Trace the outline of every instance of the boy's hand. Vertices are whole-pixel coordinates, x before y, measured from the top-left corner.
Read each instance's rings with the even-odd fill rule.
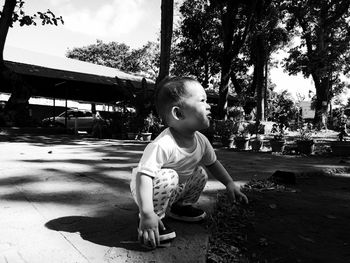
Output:
[[[236,202],[238,200],[243,202],[247,204],[248,204],[248,199],[246,195],[242,193],[239,187],[232,181],[233,182],[229,182],[226,186],[226,189],[229,195],[229,198],[234,202]]]
[[[164,230],[164,226],[160,218],[153,212],[152,213],[146,214],[141,214],[141,216],[138,231],[138,238],[141,243],[145,245],[150,247],[155,248],[159,245],[159,227],[163,228]]]

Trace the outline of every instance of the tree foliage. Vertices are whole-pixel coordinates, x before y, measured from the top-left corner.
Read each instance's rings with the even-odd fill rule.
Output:
[[[159,72],[160,62],[160,49],[158,43],[150,41],[142,47],[138,49],[133,49],[130,54],[129,59],[130,59],[129,64],[130,71],[144,76],[154,80],[158,76]]]
[[[231,85],[229,81],[233,72],[242,78],[233,80],[239,94],[242,90],[242,85],[237,85],[244,83],[247,79],[248,66],[246,57],[240,56],[243,47],[249,31],[251,27],[251,12],[250,8],[254,5],[255,0],[250,1],[204,0],[185,0],[181,6],[180,11],[182,18],[178,32],[177,55],[174,61],[174,72],[177,74],[186,74],[194,75],[205,87],[216,88],[218,85],[219,95],[219,105],[217,114],[223,117],[227,108],[227,100],[229,93],[232,93]]]
[[[123,43],[119,43],[115,42],[105,43],[101,40],[97,40],[95,44],[91,44],[87,46],[81,47],[76,47],[71,50],[67,50],[66,56],[69,58],[76,59],[100,65],[116,68],[121,70],[128,71],[128,63],[127,61],[130,54],[130,47]]]
[[[266,79],[267,75],[264,70],[267,66],[271,53],[288,40],[286,30],[280,25],[284,14],[279,13],[281,6],[280,1],[269,0],[257,1],[224,1],[188,0],[183,2],[180,10],[182,17],[179,29],[178,55],[175,60],[176,73],[180,74],[187,73],[195,75],[206,88],[211,78],[221,81],[220,94],[222,104],[226,104],[227,96],[234,90],[243,105],[246,103],[252,105],[251,101],[256,101],[256,94],[260,101],[265,100]],[[249,72],[253,68],[252,77]],[[264,109],[263,102],[260,110]]]
[[[286,23],[289,30],[294,30],[295,34],[300,36],[300,44],[290,50],[285,65],[290,74],[296,74],[300,72],[306,77],[311,76],[314,81],[316,90],[315,117],[315,123],[320,128],[325,126],[329,103],[335,92],[339,92],[344,87],[344,83],[339,79],[342,73],[347,74],[349,71],[350,49],[350,1],[346,0],[289,0],[285,2],[286,11],[289,13]]]
[[[132,49],[127,45],[123,43],[112,42],[106,43],[98,39],[95,44],[91,44],[84,47],[76,47],[67,51],[66,56],[69,58],[75,59],[114,68],[127,72],[139,74],[152,79],[155,79],[158,73],[159,63],[159,45],[153,42],[149,42],[141,48],[136,49]]]
[[[3,52],[6,39],[9,28],[13,26],[14,23],[19,23],[20,26],[24,26],[37,25],[37,20],[41,21],[42,25],[58,25],[58,23],[64,23],[62,16],[56,16],[52,11],[48,9],[47,11],[43,12],[38,11],[36,14],[29,15],[25,12],[24,7],[25,2],[22,0],[6,0],[2,11],[0,11],[0,59],[1,67],[3,67]]]
[[[269,96],[269,101],[266,114],[268,120],[274,121],[284,125],[285,126],[289,126],[289,124],[291,120],[295,120],[298,112],[298,109],[291,95],[287,90],[283,90],[282,92],[276,92],[272,90],[271,89]]]
[[[40,20],[42,25],[55,25],[57,26],[59,22],[63,24],[64,24],[64,22],[62,16],[60,16],[56,17],[56,16],[52,11],[48,9],[48,10],[43,12],[39,11],[31,15],[28,15],[23,8],[25,2],[22,0],[18,0],[16,4],[16,7],[13,13],[12,18],[12,23],[18,22],[20,26],[24,26],[37,25],[36,21],[39,19]],[[12,24],[10,25],[12,28]],[[0,14],[1,16],[1,11]]]
[[[234,59],[238,57],[242,50],[246,42],[247,37],[252,28],[254,11],[256,6],[257,0],[241,1],[219,0],[212,0],[211,3],[214,9],[220,14],[221,28],[220,32],[221,32],[220,36],[223,46],[223,50],[219,59],[221,68],[219,95],[218,112],[219,117],[225,117],[227,113],[227,102],[229,91],[229,82],[233,72],[232,65]]]
[[[250,35],[249,33],[246,49],[248,49],[247,55],[250,59],[250,63],[253,67],[253,75],[248,94],[246,94],[250,97],[256,96],[257,106],[257,120],[261,121],[265,119],[266,98],[267,86],[268,70],[271,54],[281,46],[287,42],[288,38],[288,34],[283,26],[281,22],[283,19],[284,15],[281,11],[281,1],[271,0],[262,0],[257,2],[254,12],[252,29]],[[231,79],[235,77],[232,73]]]
[[[184,1],[180,8],[181,18],[180,26],[175,33],[177,39],[175,56],[173,58],[174,68],[173,73],[176,75],[181,75],[188,74],[193,75],[207,88],[210,80],[220,71],[220,66],[218,58],[222,49],[222,45],[219,36],[220,21],[217,13],[216,13],[211,10],[207,0],[201,0],[197,1]]]
[[[350,1],[346,0],[339,1],[333,0],[287,0],[281,1],[273,0],[251,1],[203,0],[186,0],[180,9],[182,16],[178,46],[179,56],[175,60],[175,72],[181,74],[187,73],[194,75],[206,86],[209,78],[213,76],[220,70],[220,116],[224,113],[230,88],[233,87],[237,94],[249,101],[258,99],[258,109],[262,115],[264,105],[259,105],[260,101],[266,100],[266,87],[271,54],[278,49],[286,45],[287,41],[297,36],[301,39],[300,44],[289,51],[290,55],[284,66],[292,75],[302,71],[305,77],[312,76],[316,90],[316,110],[315,121],[324,126],[329,102],[332,97],[341,92],[345,85],[340,76],[349,72],[350,17],[349,12]],[[249,75],[249,68],[253,68],[253,75]]]

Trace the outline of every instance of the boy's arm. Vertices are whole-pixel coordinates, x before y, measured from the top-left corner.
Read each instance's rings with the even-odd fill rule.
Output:
[[[242,200],[246,203],[248,203],[248,199],[245,194],[243,194],[240,190],[240,188],[236,185],[231,177],[228,173],[227,171],[220,162],[220,161],[216,160],[214,163],[208,166],[207,167],[211,174],[219,181],[223,184],[224,184],[229,194],[233,201],[236,201],[237,198]]]
[[[153,212],[154,210],[152,196],[153,198],[153,181],[151,177],[147,175],[140,173],[139,172],[136,176],[136,192],[137,202],[139,207],[139,211],[141,216],[144,214],[149,214]]]
[[[164,227],[161,221],[154,211],[153,200],[153,179],[149,176],[145,174],[139,173],[136,176],[136,194],[140,215],[140,222],[139,226],[138,235],[140,241],[147,245],[149,242],[152,247],[156,247],[159,243],[159,231],[158,226]]]

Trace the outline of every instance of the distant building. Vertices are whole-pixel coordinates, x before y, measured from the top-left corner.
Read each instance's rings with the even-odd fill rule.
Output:
[[[149,96],[153,93],[155,82],[137,75],[126,73],[114,68],[107,67],[73,59],[48,55],[17,48],[7,47],[4,55],[5,65],[21,76],[31,88],[31,95],[29,113],[31,117],[40,120],[45,117],[54,116],[70,108],[91,109],[91,105],[95,104],[97,110],[102,110],[107,111],[116,109],[120,106],[124,108],[128,105],[132,105],[135,97],[140,94],[145,97]],[[0,109],[3,108],[12,91],[10,86],[0,85]],[[120,103],[127,103],[124,105]]]
[[[136,75],[123,72],[117,69],[68,58],[58,57],[17,48],[7,47],[4,55],[5,65],[22,76],[28,85],[32,86],[32,96],[68,100],[72,100],[108,104],[112,105],[118,102],[132,99],[136,93],[143,92],[151,92],[154,87],[154,81]],[[11,93],[10,87],[6,87],[0,86],[0,92],[7,93]]]
[[[314,119],[315,114],[315,110],[311,108],[311,101],[301,101],[299,104],[301,117],[304,119]]]

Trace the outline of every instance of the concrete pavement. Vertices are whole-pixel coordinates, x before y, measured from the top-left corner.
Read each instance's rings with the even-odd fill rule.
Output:
[[[204,262],[207,242],[207,235],[203,225],[185,225],[174,222],[170,223],[176,230],[178,237],[169,248],[152,251],[144,251],[136,242],[136,220],[137,208],[130,194],[129,187],[130,169],[137,164],[145,145],[140,143],[130,143],[113,140],[100,140],[62,136],[26,136],[3,136],[0,145],[0,250],[0,262],[105,262]]]
[[[205,225],[188,224],[171,221],[170,225],[175,228],[178,236],[169,248],[164,248],[145,252],[136,242],[136,220],[137,208],[132,199],[129,189],[130,170],[138,161],[146,144],[115,140],[100,140],[89,138],[60,135],[44,136],[16,135],[0,135],[0,263],[5,262],[15,263],[20,262],[38,263],[47,262],[205,262],[208,239],[208,234]],[[218,148],[217,153],[220,160],[235,178],[243,183],[253,178],[266,178],[276,170],[289,170],[298,171],[336,169],[350,165],[339,162],[341,158],[317,157],[294,157],[278,156],[267,153],[235,152]],[[200,200],[200,204],[207,210],[211,210],[218,190],[224,188],[211,177]]]

